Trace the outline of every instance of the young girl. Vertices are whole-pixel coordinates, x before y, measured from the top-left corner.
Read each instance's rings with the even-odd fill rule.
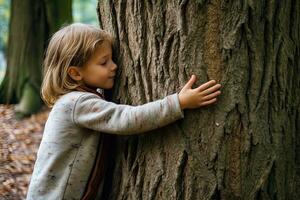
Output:
[[[42,140],[37,154],[37,158],[31,179],[27,196],[28,200],[96,199],[100,197],[102,192],[103,174],[105,170],[103,158],[106,152],[103,143],[103,133],[125,135],[138,134],[164,126],[184,117],[183,109],[196,108],[214,103],[219,94],[221,85],[212,80],[194,89],[191,88],[196,79],[194,74],[180,92],[172,94],[162,99],[139,106],[120,105],[104,100],[103,94],[99,93],[98,89],[112,89],[117,68],[112,59],[112,53],[113,38],[105,31],[93,26],[76,23],[65,27],[54,34],[50,41],[44,62],[44,77],[41,92],[42,97],[46,104],[52,108],[45,126]]]

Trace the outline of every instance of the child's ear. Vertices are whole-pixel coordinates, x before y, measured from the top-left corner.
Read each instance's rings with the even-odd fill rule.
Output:
[[[76,81],[78,81],[82,80],[82,75],[81,77],[80,69],[78,67],[74,66],[70,66],[67,70],[67,72],[72,79]]]

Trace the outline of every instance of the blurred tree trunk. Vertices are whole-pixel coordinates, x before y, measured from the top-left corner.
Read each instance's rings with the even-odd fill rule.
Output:
[[[66,0],[62,1],[58,0],[44,0],[45,4],[46,10],[48,33],[48,38],[50,37],[52,33],[56,32],[62,25],[69,23],[73,21],[72,12],[72,0]]]
[[[101,27],[115,35],[117,41],[115,57],[119,67],[117,84],[113,93],[113,99],[120,103],[136,105],[162,98],[177,91],[182,87],[193,73],[199,78],[197,86],[211,79],[219,80],[223,87],[221,96],[216,105],[195,110],[185,110],[185,118],[164,128],[140,136],[118,137],[114,150],[111,154],[112,162],[106,178],[104,199],[129,199],[134,200],[145,199],[154,200],[187,199],[191,200],[210,199],[222,199],[226,200],[241,199],[300,199],[300,53],[300,1],[283,0],[279,1],[223,1],[219,0],[205,1],[136,1],[115,0],[99,1],[98,12]]]
[[[0,103],[18,103],[16,109],[17,113],[20,117],[29,115],[39,110],[42,104],[40,97],[41,73],[44,48],[47,41],[51,33],[58,29],[63,23],[71,22],[72,20],[71,0],[63,1],[54,0],[56,1],[24,0],[20,1],[16,0],[12,0],[11,5],[11,15],[9,31],[7,66],[6,74],[0,88]]]

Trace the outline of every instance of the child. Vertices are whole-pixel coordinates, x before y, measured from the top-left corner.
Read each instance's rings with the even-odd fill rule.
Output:
[[[44,77],[41,92],[42,97],[46,104],[52,108],[45,126],[42,140],[37,154],[37,158],[29,187],[27,196],[28,200],[96,199],[101,196],[103,179],[103,172],[102,161],[103,152],[102,133],[106,133],[123,135],[138,134],[164,126],[184,117],[183,109],[196,108],[214,103],[219,94],[221,85],[212,80],[194,89],[191,88],[197,77],[193,75],[179,94],[175,93],[162,99],[139,106],[121,105],[106,101],[101,93],[97,93],[98,89],[112,89],[117,68],[112,59],[112,52],[113,38],[103,30],[93,26],[76,23],[65,27],[54,34],[49,43],[44,62]]]

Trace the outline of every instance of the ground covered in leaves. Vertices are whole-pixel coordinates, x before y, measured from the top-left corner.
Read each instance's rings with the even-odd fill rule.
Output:
[[[19,120],[14,116],[14,105],[0,105],[0,200],[16,200],[25,199],[29,182],[32,172],[37,152],[42,135],[43,129],[49,113],[49,109],[44,108],[38,113],[31,116],[31,117]]]

